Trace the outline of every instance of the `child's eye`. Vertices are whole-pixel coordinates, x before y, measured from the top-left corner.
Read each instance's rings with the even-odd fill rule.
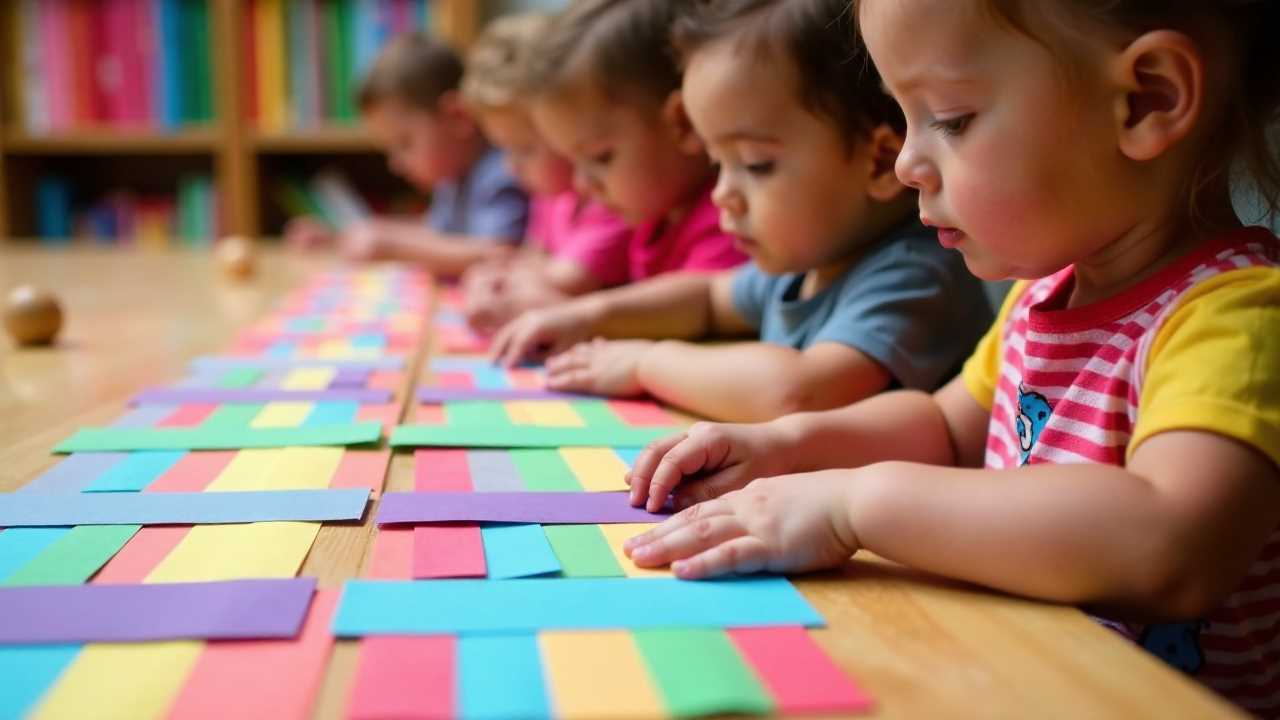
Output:
[[[592,156],[588,159],[594,164],[600,166],[604,166],[609,164],[613,158],[614,154],[613,151],[607,151]]]
[[[762,176],[766,176],[773,172],[776,164],[772,161],[764,161],[766,162],[751,163],[744,165],[747,172],[753,175]]]
[[[971,113],[952,118],[935,120],[931,124],[933,129],[945,136],[952,137],[957,136],[963,133],[975,116]]]

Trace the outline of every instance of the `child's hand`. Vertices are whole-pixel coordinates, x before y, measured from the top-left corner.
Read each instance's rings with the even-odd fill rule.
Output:
[[[382,258],[386,253],[389,242],[385,232],[376,221],[363,221],[352,226],[339,235],[340,251],[345,258],[354,261],[370,261]]]
[[[630,501],[633,506],[645,506],[651,513],[661,509],[670,493],[678,510],[700,502],[707,501],[743,487],[757,478],[781,475],[790,471],[792,465],[785,442],[779,437],[771,424],[725,424],[695,423],[688,431],[655,441],[643,450],[626,478],[630,489]]]
[[[284,238],[289,248],[305,251],[327,248],[334,243],[334,234],[329,226],[318,219],[308,216],[293,218],[286,225],[284,231]]]
[[[698,579],[731,573],[742,574],[758,572],[803,572],[834,567],[846,562],[860,547],[849,521],[845,491],[854,480],[850,470],[831,470],[757,480],[743,489],[684,510],[648,532],[629,539],[623,546],[628,556],[641,568],[670,564],[674,574],[681,579]]]
[[[588,393],[614,397],[624,397],[641,395],[645,392],[638,379],[638,366],[644,354],[654,345],[650,340],[609,341],[596,337],[592,342],[580,343],[567,351],[550,358],[546,365],[548,371],[547,385],[551,390]]]
[[[527,311],[505,325],[494,337],[490,358],[497,364],[510,367],[525,361],[539,362],[552,355],[560,353],[577,343],[586,339],[590,332],[590,321],[576,306],[571,303],[558,306]]]
[[[483,263],[472,267],[462,276],[461,283],[463,294],[463,313],[469,325],[478,332],[486,335],[491,334],[509,320],[513,313],[513,306],[508,290],[507,273],[503,272],[504,265],[499,263]]]

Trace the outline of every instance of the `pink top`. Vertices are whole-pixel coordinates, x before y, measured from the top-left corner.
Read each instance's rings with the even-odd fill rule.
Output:
[[[735,267],[747,261],[747,256],[735,247],[732,237],[719,229],[719,212],[711,200],[711,185],[686,216],[674,224],[668,224],[665,219],[643,223],[636,229],[630,248],[630,280],[635,281],[677,270],[712,271]]]
[[[599,203],[584,200],[573,191],[551,196],[537,196],[532,199],[527,234],[528,239],[554,257],[575,262],[583,267],[606,287],[624,284],[628,279],[628,248],[631,241],[632,232],[623,219],[613,213]]]

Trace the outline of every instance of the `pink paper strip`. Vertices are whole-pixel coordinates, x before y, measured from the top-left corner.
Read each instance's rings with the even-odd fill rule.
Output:
[[[361,642],[356,681],[348,709],[349,720],[383,720],[390,718],[411,720],[457,717],[456,680],[456,638],[449,636],[387,636],[365,638]]]
[[[669,426],[674,423],[673,419],[667,411],[656,403],[646,400],[609,400],[608,405],[623,422],[632,426]]]
[[[413,528],[413,575],[414,579],[437,578],[483,578],[487,576],[487,568],[481,530],[477,524],[439,524]]]
[[[384,389],[394,391],[399,391],[405,383],[405,373],[400,371],[393,371],[381,370],[372,372],[369,377],[365,386],[370,389]]]
[[[800,627],[731,628],[727,634],[747,661],[752,665],[775,701],[780,714],[817,714],[870,711],[875,702],[845,674],[813,640],[807,631]]]
[[[435,404],[415,405],[415,421],[420,424],[425,424],[440,425],[445,424],[447,420],[445,410],[443,405]]]
[[[156,425],[156,427],[197,427],[219,406],[215,404],[183,404],[166,418]]]
[[[400,408],[399,404],[382,404],[378,405],[361,405],[357,413],[357,421],[376,421],[383,424],[383,434],[389,436],[399,420]]]
[[[412,580],[414,552],[414,537],[412,528],[404,528],[383,528],[378,530],[375,537],[368,569],[364,576],[371,579],[386,580]]]
[[[91,581],[96,584],[140,584],[182,540],[190,532],[191,526],[147,526],[141,528],[96,574]]]
[[[344,454],[330,482],[330,488],[369,488],[372,498],[377,498],[381,493],[390,459],[390,450],[348,450]]]
[[[186,454],[174,465],[146,488],[146,492],[202,492],[222,471],[233,459],[238,451],[194,451]]]
[[[415,490],[420,492],[443,491],[465,492],[475,490],[470,474],[469,464],[466,450],[458,449],[427,449],[415,451],[414,462]]]

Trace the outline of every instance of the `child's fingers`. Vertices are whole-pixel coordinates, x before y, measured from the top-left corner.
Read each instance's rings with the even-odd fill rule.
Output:
[[[744,487],[754,478],[748,478],[744,466],[736,465],[704,478],[689,481],[673,491],[673,503],[676,510],[682,510],[714,499]]]
[[[695,521],[686,523],[670,533],[633,549],[630,553],[631,559],[640,567],[658,567],[693,556],[746,534],[746,530],[736,516],[729,514],[705,516]]]
[[[627,475],[628,484],[631,488],[630,502],[634,506],[638,506],[646,501],[648,494],[648,486],[661,459],[672,448],[687,437],[687,433],[678,433],[650,442],[637,457],[632,469]]]
[[[491,345],[488,358],[490,362],[496,365],[500,363],[500,359],[506,354],[506,348],[508,344],[513,324],[518,321],[512,321],[500,328],[494,336]]]
[[[648,497],[646,508],[651,512],[657,512],[665,503],[669,494],[687,477],[698,472],[714,468],[722,458],[713,461],[712,453],[716,448],[704,438],[690,435],[659,459],[648,487]]]
[[[679,530],[688,525],[710,517],[731,514],[731,507],[727,502],[718,500],[696,506],[675,514],[656,526],[645,532],[625,540],[623,546],[624,553],[629,556],[638,548],[661,539]]]
[[[729,574],[749,574],[759,572],[767,566],[769,551],[764,542],[753,536],[745,535],[724,542],[689,558],[673,562],[670,569],[679,579],[692,580],[714,577]]]

